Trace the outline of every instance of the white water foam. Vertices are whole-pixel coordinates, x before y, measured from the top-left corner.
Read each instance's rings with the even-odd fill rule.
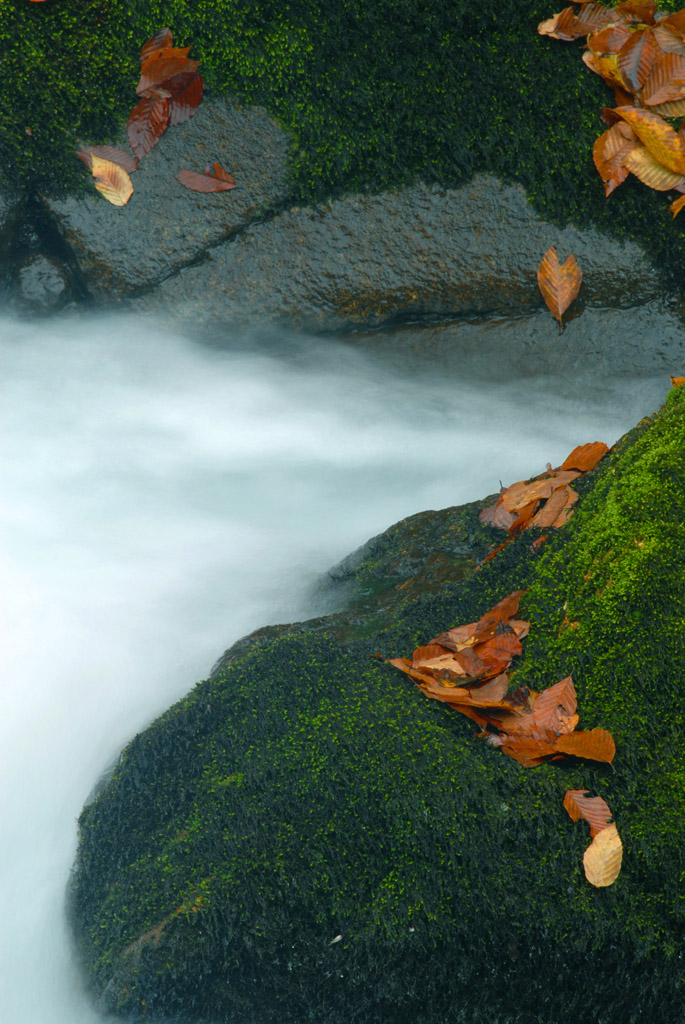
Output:
[[[127,740],[201,678],[228,644],[255,627],[319,612],[309,604],[310,586],[319,574],[368,538],[413,512],[470,501],[559,462],[578,443],[599,439],[611,442],[657,405],[668,383],[603,383],[571,388],[565,382],[470,383],[416,360],[404,369],[329,339],[225,337],[225,348],[204,347],[144,320],[114,316],[30,323],[0,320],[0,518],[2,710],[0,717],[0,1020],[20,1024],[96,1024],[100,1019],[82,994],[64,923],[64,892],[76,844],[76,818],[93,784]]]

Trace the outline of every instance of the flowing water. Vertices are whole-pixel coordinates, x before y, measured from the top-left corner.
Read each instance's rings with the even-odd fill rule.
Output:
[[[574,445],[594,439],[611,442],[661,402],[668,380],[593,380],[589,381],[462,379],[455,359],[449,369],[414,352],[367,351],[359,344],[281,334],[216,338],[213,347],[135,318],[114,316],[22,323],[0,318],[0,517],[2,709],[0,717],[0,1020],[20,1024],[95,1024],[100,1020],[81,992],[64,922],[64,892],[76,845],[76,819],[92,787],[128,739],[206,674],[227,645],[254,627],[322,612],[311,596],[319,575],[369,537],[413,512],[470,501],[561,461]]]

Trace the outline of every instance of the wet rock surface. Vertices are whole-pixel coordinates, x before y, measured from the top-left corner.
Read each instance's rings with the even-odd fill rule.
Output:
[[[22,311],[35,315],[45,315],[62,308],[73,296],[69,272],[56,258],[39,254],[25,263],[18,272],[15,294],[15,302]]]
[[[605,389],[613,377],[643,377],[661,375],[666,382],[676,367],[685,367],[685,334],[680,307],[656,300],[629,310],[591,307],[580,301],[569,312],[562,332],[544,307],[531,314],[460,319],[449,322],[414,324],[384,330],[356,333],[349,342],[394,360],[405,367],[414,356],[429,359],[446,372],[505,382],[515,378],[562,377],[568,380],[589,382],[588,374],[596,374]]]
[[[542,220],[530,206],[520,185],[505,185],[488,175],[477,175],[467,187],[449,190],[423,184],[377,195],[353,195],[314,207],[292,207],[266,223],[252,225],[231,240],[212,249],[201,264],[186,268],[134,303],[137,308],[151,312],[166,309],[194,321],[283,320],[307,330],[337,330],[352,326],[375,327],[402,318],[530,311],[541,304],[535,272],[543,251],[555,243],[562,259],[572,251],[583,269],[584,281],[581,295],[586,304],[617,307],[637,305],[660,294],[659,277],[635,242],[619,243],[593,230],[561,229]]]
[[[152,286],[194,260],[200,259],[205,250],[262,216],[265,211],[282,202],[286,195],[285,172],[289,141],[280,126],[261,108],[243,107],[231,99],[205,100],[194,117],[185,124],[168,129],[156,147],[144,158],[132,176],[134,194],[127,206],[116,209],[95,193],[84,198],[44,199],[46,213],[71,249],[92,298],[103,303]],[[175,179],[181,167],[202,172],[216,160],[234,176],[239,187],[227,193],[203,194],[188,190]],[[127,146],[124,137],[117,144]]]

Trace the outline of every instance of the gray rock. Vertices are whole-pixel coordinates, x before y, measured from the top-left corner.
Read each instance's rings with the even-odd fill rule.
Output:
[[[289,209],[265,223],[250,226],[233,239],[214,248],[202,263],[187,268],[135,303],[140,310],[172,312],[195,322],[276,319],[310,330],[335,330],[351,326],[377,326],[399,319],[493,312],[527,312],[541,305],[535,272],[543,252],[554,243],[562,259],[572,251],[583,269],[584,283],[581,296],[588,305],[631,307],[660,295],[659,278],[642,250],[633,242],[620,243],[594,230],[560,229],[542,220],[530,206],[520,185],[505,185],[489,175],[477,175],[469,185],[453,191],[423,184],[375,195],[346,197],[320,206]]]
[[[169,128],[132,177],[135,193],[125,207],[114,207],[94,192],[92,196],[62,200],[44,199],[45,207],[71,249],[92,298],[105,301],[152,286],[195,259],[207,249],[238,230],[284,199],[286,194],[285,175],[288,141],[281,127],[261,108],[243,107],[231,99],[204,100],[194,117],[183,125]],[[202,194],[188,190],[175,180],[181,167],[201,172],[216,160],[234,176],[239,187],[226,193]],[[117,144],[128,146],[121,138]]]
[[[38,255],[29,259],[18,272],[15,290],[15,300],[22,311],[38,315],[50,313],[64,306],[72,296],[72,291],[69,273],[61,263],[54,258],[43,255]]]

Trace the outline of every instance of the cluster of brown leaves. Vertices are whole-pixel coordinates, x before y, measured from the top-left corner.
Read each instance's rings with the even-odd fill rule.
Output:
[[[520,481],[502,489],[495,503],[483,509],[479,515],[479,521],[508,531],[509,537],[505,542],[488,555],[485,561],[489,560],[513,538],[526,529],[534,527],[545,528],[559,528],[569,520],[578,495],[569,485],[572,481],[593,469],[610,449],[602,442],[591,442],[575,447],[560,467],[553,469],[549,463],[546,471],[528,481]]]
[[[582,282],[582,272],[574,256],[570,254],[562,265],[559,261],[555,246],[550,246],[543,256],[538,267],[537,274],[538,285],[547,306],[561,327],[562,316],[577,296]]]
[[[615,7],[579,0],[580,6],[566,8],[538,26],[538,33],[560,40],[587,39],[582,61],[594,72],[603,78],[614,92],[615,109],[604,108],[603,120],[609,127],[597,140],[593,148],[593,158],[608,195],[632,173],[643,183],[656,190],[685,192],[685,125],[677,132],[666,119],[685,117],[685,8],[673,14],[658,10],[655,0],[626,0]],[[685,195],[672,203],[670,208],[674,216],[685,206]]]
[[[459,626],[437,636],[425,646],[417,648],[410,659],[389,659],[389,663],[407,674],[427,697],[443,701],[481,726],[481,736],[526,767],[531,767],[570,756],[611,763],[615,753],[615,743],[607,730],[575,731],[578,721],[576,693],[571,676],[539,693],[522,686],[509,695],[508,670],[514,657],[522,652],[521,641],[529,632],[530,622],[515,618],[523,591],[515,591],[493,607],[477,622]]]
[[[83,147],[77,152],[96,178],[95,187],[113,205],[124,206],[134,191],[129,175],[137,169],[140,161],[157,143],[167,127],[182,124],[194,115],[203,97],[203,82],[198,70],[199,63],[187,57],[191,47],[174,48],[172,33],[165,26],[143,45],[140,54],[141,73],[136,92],[141,98],[130,113],[127,130],[133,154],[118,148],[106,146]],[[185,169],[180,169],[177,180],[186,187],[201,192],[226,191],[236,187],[235,179],[215,162],[213,172],[207,167],[204,175]]]
[[[609,807],[601,797],[591,797],[585,790],[568,790],[564,797],[564,806],[573,821],[586,820],[590,826],[592,841],[584,853],[583,861],[586,878],[594,887],[603,887],[613,884],[621,870],[623,847]]]

